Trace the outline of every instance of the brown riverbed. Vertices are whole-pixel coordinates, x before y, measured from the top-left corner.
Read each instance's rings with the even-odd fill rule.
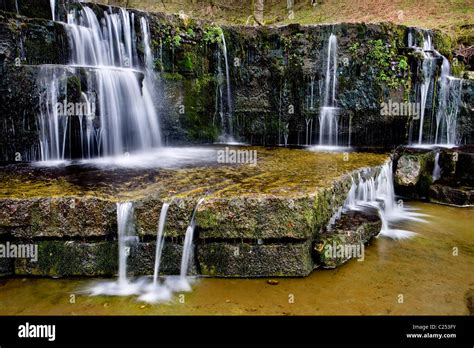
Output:
[[[222,314],[235,315],[357,315],[384,314],[469,315],[465,297],[469,289],[474,289],[474,237],[473,233],[474,208],[456,208],[424,203],[411,203],[423,213],[429,214],[428,223],[413,222],[402,223],[399,227],[418,232],[417,236],[409,240],[396,241],[383,238],[376,239],[365,250],[365,259],[362,263],[354,260],[335,270],[316,270],[307,278],[277,279],[278,285],[267,284],[268,279],[200,279],[191,293],[176,294],[172,303],[152,305],[137,302],[135,297],[91,297],[81,294],[79,290],[90,284],[91,279],[4,279],[0,281],[0,314],[17,315],[214,315]],[[453,256],[453,248],[458,248],[459,256]],[[71,303],[71,295],[75,295],[75,303]],[[400,295],[403,295],[403,303],[399,303]]]

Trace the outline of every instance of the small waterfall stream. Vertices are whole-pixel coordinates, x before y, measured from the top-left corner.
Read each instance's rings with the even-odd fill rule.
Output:
[[[158,223],[155,256],[153,279],[151,284],[146,276],[133,280],[129,279],[127,272],[130,249],[138,240],[135,231],[133,204],[131,202],[117,203],[117,223],[118,245],[118,261],[119,267],[117,280],[110,282],[102,282],[95,284],[85,291],[94,296],[100,295],[115,296],[122,296],[139,295],[138,300],[151,303],[170,301],[173,292],[184,292],[191,291],[191,283],[188,274],[189,267],[193,256],[193,250],[194,246],[193,241],[196,224],[196,216],[198,207],[205,200],[201,197],[196,204],[191,215],[184,239],[180,271],[179,276],[167,276],[164,283],[160,283],[159,276],[163,248],[165,242],[164,233],[169,203],[163,203]]]
[[[423,140],[423,134],[425,117],[426,105],[429,94],[431,89],[434,82],[433,80],[436,67],[436,58],[432,54],[433,49],[431,41],[431,36],[426,33],[425,38],[423,45],[423,49],[424,59],[422,64],[423,80],[420,87],[420,125],[418,137],[418,144],[422,144]]]
[[[196,216],[197,210],[199,206],[204,200],[204,198],[199,199],[194,208],[186,231],[183,247],[182,260],[181,258],[180,274],[178,278],[173,277],[169,277],[166,282],[167,286],[171,288],[174,291],[191,291],[191,285],[188,279],[188,273],[190,262],[193,256],[194,242],[193,244],[194,233],[196,225]]]
[[[219,113],[221,121],[222,127],[221,135],[219,137],[219,143],[232,144],[237,144],[235,139],[232,100],[232,90],[230,78],[229,61],[227,50],[227,44],[225,40],[224,32],[221,31],[220,36],[221,41],[219,46],[222,48],[222,55],[224,58],[225,76],[226,94],[225,98],[227,102],[227,110],[224,110],[224,94],[222,91],[223,80],[219,81],[218,91],[217,96],[219,100],[216,104],[219,108]],[[219,59],[218,76],[222,76],[222,69],[220,65],[221,57],[220,51],[218,54]]]
[[[233,128],[233,120],[232,99],[231,84],[229,67],[227,46],[224,33],[221,31],[220,35],[221,41],[222,55],[224,58],[225,67],[226,91],[227,111],[225,113],[223,106],[223,94],[221,89],[220,92],[220,112],[222,123],[222,133],[220,137],[220,142],[225,143],[235,143]],[[221,69],[219,65],[219,70]]]
[[[135,235],[135,231],[133,222],[133,207],[131,202],[124,203],[117,203],[117,220],[118,232],[119,254],[119,275],[118,280],[119,286],[126,286],[129,282],[127,275],[127,261],[130,251],[130,245],[134,242],[136,242],[137,238]]]
[[[402,201],[396,201],[393,177],[392,161],[390,160],[380,168],[380,172],[376,176],[366,177],[358,173],[356,181],[353,177],[352,184],[345,202],[343,206],[335,213],[331,219],[328,229],[331,229],[331,225],[339,218],[344,211],[353,210],[360,210],[375,209],[378,213],[382,223],[381,231],[379,235],[395,239],[402,239],[411,237],[415,233],[408,231],[391,228],[392,223],[403,220],[424,221],[421,214],[412,211],[411,209],[404,206]]]
[[[319,123],[319,146],[338,146],[338,109],[336,105],[337,69],[337,37],[332,33],[329,38],[326,64],[325,83],[323,105],[320,110]]]
[[[128,276],[127,267],[128,269],[128,259],[132,246],[138,242],[138,237],[136,236],[134,220],[133,218],[134,214],[133,204],[130,202],[126,202],[122,203],[117,203],[117,224],[118,246],[118,280],[111,282],[101,282],[96,284],[87,291],[93,296],[99,295],[118,296],[127,296],[137,294],[139,293],[139,286],[131,281]]]
[[[438,150],[435,155],[434,168],[433,167],[432,179],[433,183],[437,181],[441,178],[441,166],[440,168],[439,161],[440,153]]]
[[[153,281],[153,286],[157,286],[158,282],[158,278],[160,269],[160,265],[162,252],[164,245],[165,240],[164,237],[164,229],[166,220],[167,212],[169,207],[169,203],[164,203],[161,210],[159,221],[159,225],[157,235],[156,245],[155,260],[154,272]]]
[[[56,0],[50,0],[50,5],[51,9],[52,19],[54,22],[56,19]]]

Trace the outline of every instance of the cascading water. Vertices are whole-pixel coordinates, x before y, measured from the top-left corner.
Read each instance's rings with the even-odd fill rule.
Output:
[[[133,244],[138,242],[138,238],[135,233],[135,228],[133,218],[134,213],[132,202],[121,203],[117,203],[117,218],[119,253],[119,275],[117,281],[107,282],[101,282],[96,284],[86,291],[91,295],[99,295],[120,296],[139,295],[138,300],[151,303],[165,302],[170,300],[174,291],[191,291],[190,277],[188,279],[188,270],[193,254],[193,244],[194,232],[196,225],[196,217],[197,209],[204,199],[200,199],[194,207],[186,232],[181,261],[180,276],[168,276],[163,284],[159,282],[159,274],[164,243],[164,232],[169,204],[165,202],[162,207],[159,219],[155,255],[155,263],[154,268],[153,281],[150,283],[147,277],[137,279],[132,281],[127,277],[127,262],[130,249]]]
[[[191,291],[191,286],[187,278],[189,267],[190,261],[192,257],[193,253],[193,244],[194,232],[196,224],[196,216],[197,210],[199,206],[204,200],[202,197],[197,203],[194,209],[187,228],[186,231],[185,238],[183,246],[183,252],[181,262],[180,273],[179,277],[177,281],[170,278],[167,284],[175,291]]]
[[[153,282],[153,285],[156,286],[158,285],[158,279],[162,252],[164,245],[164,229],[166,220],[167,212],[169,207],[169,203],[164,203],[161,210],[158,229],[156,245],[155,262]]]
[[[130,245],[132,241],[136,238],[135,235],[134,227],[132,224],[133,207],[131,202],[127,202],[125,203],[117,203],[117,222],[118,230],[119,252],[119,274],[118,281],[119,285],[123,286],[128,284],[127,271],[127,261],[130,249]]]
[[[85,6],[81,9],[71,11],[67,16],[67,24],[64,24],[69,37],[71,53],[71,63],[64,70],[73,69],[73,74],[80,73],[86,83],[86,91],[82,91],[87,97],[88,101],[94,100],[97,104],[97,119],[89,123],[81,122],[80,137],[81,151],[75,157],[83,158],[122,155],[129,151],[142,151],[160,146],[161,142],[158,118],[153,101],[153,60],[150,47],[150,38],[146,18],[140,18],[144,51],[144,73],[142,69],[137,48],[137,39],[135,31],[135,15],[123,9],[118,12],[109,9],[100,20],[91,8]],[[42,160],[62,160],[72,157],[72,150],[67,148],[73,136],[64,125],[72,122],[60,119],[65,115],[59,115],[55,110],[57,103],[72,96],[73,92],[67,90],[72,78],[58,77],[58,72],[49,74],[49,78],[42,81],[47,98],[42,101],[41,109],[47,110],[40,115],[40,141]],[[43,69],[61,69],[58,66],[54,67],[47,66]],[[60,89],[65,90],[64,94],[57,94]]]
[[[422,64],[423,78],[420,88],[420,125],[418,137],[418,144],[422,144],[423,140],[423,134],[425,117],[426,105],[429,93],[433,83],[434,71],[436,67],[436,61],[435,57],[431,56],[431,53],[426,53],[433,50],[428,44],[424,44],[424,48],[425,56]]]
[[[233,118],[232,101],[232,97],[230,75],[228,57],[227,47],[224,33],[221,31],[220,35],[221,41],[222,54],[224,58],[225,68],[226,88],[226,92],[227,110],[228,111],[224,112],[223,105],[223,94],[221,89],[220,92],[220,97],[221,101],[220,106],[220,112],[222,123],[222,133],[219,140],[223,143],[235,143],[233,131]]]
[[[392,162],[391,160],[381,167],[380,172],[377,176],[365,177],[359,173],[356,180],[352,179],[352,184],[343,207],[336,212],[331,219],[328,228],[337,220],[344,211],[351,210],[356,210],[375,209],[378,213],[382,223],[382,227],[379,235],[397,239],[409,238],[415,233],[391,228],[390,225],[394,222],[406,219],[418,221],[425,221],[419,218],[424,215],[413,212],[408,208],[403,206],[403,204],[396,201],[393,179]]]
[[[439,80],[439,85],[438,106],[436,114],[436,121],[435,144],[443,144],[449,146],[453,146],[458,143],[457,134],[457,118],[459,106],[461,102],[461,98],[462,80],[454,77],[450,75],[450,66],[448,61],[444,56],[441,70],[441,74]]]
[[[122,203],[117,203],[117,223],[118,245],[118,262],[119,268],[117,281],[100,283],[92,287],[89,291],[92,295],[126,296],[136,294],[139,292],[139,287],[131,282],[128,277],[127,270],[127,263],[131,248],[134,244],[138,242],[138,238],[135,232],[135,227],[133,219],[134,210],[132,202],[126,202]]]
[[[319,146],[338,146],[338,109],[336,105],[337,69],[337,37],[332,33],[329,38],[327,55],[323,105],[320,110],[319,123]]]
[[[433,169],[432,178],[433,183],[441,178],[441,169],[439,163],[440,152],[438,150],[435,155],[434,167]]]
[[[171,297],[172,293],[170,289],[165,286],[161,286],[158,281],[162,253],[165,241],[164,236],[164,231],[166,220],[167,213],[169,208],[169,204],[164,202],[161,211],[158,226],[155,255],[155,262],[153,280],[152,284],[145,287],[145,291],[139,298],[139,300],[146,302],[154,303],[162,301],[168,301]]]
[[[55,21],[56,19],[56,14],[55,16],[56,10],[56,0],[50,0],[50,4],[52,16],[52,20]]]
[[[462,80],[451,76],[449,61],[434,48],[432,40],[432,34],[426,30],[423,34],[423,48],[415,47],[412,31],[410,29],[408,39],[408,46],[422,51],[424,58],[422,65],[423,80],[420,85],[419,96],[420,109],[419,126],[416,142],[411,139],[410,144],[418,146],[430,146],[435,145],[451,147],[458,143],[457,134],[457,117],[461,96]],[[434,94],[437,98],[437,102],[435,117],[433,118],[432,111],[433,107],[428,107],[427,102]],[[441,67],[437,85],[437,93],[435,93],[435,78],[438,67],[437,68],[437,60],[442,59]],[[434,105],[436,105],[436,100],[433,100]],[[427,109],[430,113],[427,116]]]

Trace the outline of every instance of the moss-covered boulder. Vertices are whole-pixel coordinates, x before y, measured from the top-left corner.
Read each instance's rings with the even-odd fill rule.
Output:
[[[313,244],[315,263],[324,268],[336,268],[347,262],[352,258],[356,258],[360,261],[364,260],[364,255],[365,245],[369,243],[371,239],[379,234],[381,227],[381,221],[375,211],[371,213],[357,212],[348,212],[343,214],[341,218],[337,220],[333,226],[329,226]]]
[[[412,198],[426,198],[429,186],[432,184],[432,175],[434,167],[434,152],[429,151],[404,148],[397,152],[395,159],[395,173],[394,178],[396,191],[401,195]]]

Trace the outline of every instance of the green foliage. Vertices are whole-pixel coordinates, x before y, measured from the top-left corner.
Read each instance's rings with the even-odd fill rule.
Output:
[[[402,56],[398,64],[398,69],[402,71],[404,71],[408,70],[408,65],[407,58],[403,56]]]
[[[158,58],[157,57],[154,61],[155,70],[158,71],[163,71],[164,69],[164,67],[162,61]]]
[[[390,45],[385,44],[382,40],[378,39],[379,40],[369,40],[364,48],[358,43],[354,43],[349,49],[353,56],[354,57],[363,57],[363,64],[369,66],[372,72],[375,73],[378,81],[387,85],[391,88],[396,89],[402,86],[407,86],[406,73],[409,68],[407,57],[400,55],[398,55],[395,42]]]
[[[192,71],[194,67],[194,58],[192,53],[190,52],[186,52],[183,57],[178,63],[180,67],[184,70],[188,71]]]
[[[183,80],[183,76],[182,75],[178,73],[174,73],[164,72],[162,75],[162,76],[165,80],[172,81],[178,81]]]
[[[181,36],[178,34],[177,34],[173,36],[171,41],[174,47],[179,47],[181,44]]]
[[[180,29],[178,28],[176,28],[174,35],[171,35],[167,36],[164,42],[166,45],[175,48],[177,48],[181,46],[181,43],[182,39],[180,33]]]
[[[192,28],[188,28],[186,31],[187,36],[190,38],[195,38],[196,35],[193,29]]]
[[[451,66],[452,73],[454,76],[462,78],[462,76],[465,70],[465,64],[462,62],[456,59],[453,59],[453,62]]]
[[[350,47],[349,50],[353,56],[354,56],[356,52],[360,49],[360,43],[358,42],[353,43]]]
[[[222,29],[220,27],[216,26],[205,27],[203,38],[205,43],[209,44],[220,43],[222,41],[221,37],[223,33]]]

